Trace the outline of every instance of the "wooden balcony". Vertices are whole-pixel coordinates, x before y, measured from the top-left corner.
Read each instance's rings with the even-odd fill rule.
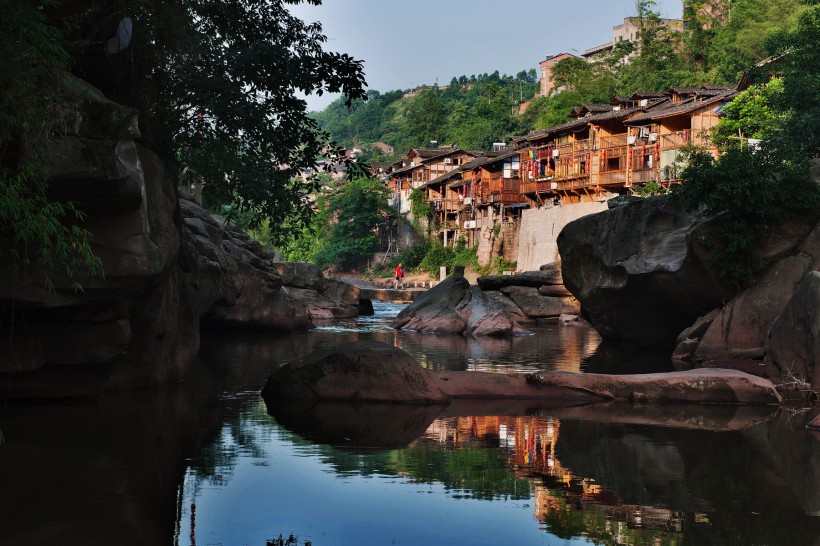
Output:
[[[658,180],[658,169],[653,168],[651,169],[646,169],[636,170],[631,173],[631,180],[632,184],[638,184]]]
[[[584,188],[590,186],[590,180],[588,175],[581,175],[570,179],[554,181],[550,184],[556,186],[554,189],[566,191]]]
[[[539,193],[547,193],[558,189],[558,181],[551,178],[549,179],[544,178],[539,180],[522,183],[521,188],[521,195]]]
[[[601,172],[598,175],[598,183],[600,186],[621,185],[626,184],[626,169],[622,170],[618,170]]]
[[[516,190],[504,190],[497,193],[493,193],[488,196],[487,203],[499,203],[506,205],[518,204],[524,201],[521,196],[520,192]]]
[[[689,131],[680,131],[675,133],[665,134],[660,136],[660,148],[663,150],[680,148],[691,143],[691,136]]]
[[[625,133],[623,134],[613,135],[601,138],[600,149],[606,149],[613,148],[622,147],[627,145],[627,134]]]

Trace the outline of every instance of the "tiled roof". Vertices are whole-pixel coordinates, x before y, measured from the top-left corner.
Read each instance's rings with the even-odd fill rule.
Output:
[[[654,120],[690,112],[708,105],[730,100],[738,93],[735,91],[727,91],[718,95],[710,97],[706,97],[701,100],[693,98],[676,103],[671,103],[661,108],[652,109],[643,114],[637,116],[625,122],[630,124]]]
[[[477,157],[473,160],[455,168],[451,171],[440,176],[424,184],[420,187],[426,187],[438,184],[443,182],[462,172],[483,166],[495,163],[520,154],[520,150],[507,150],[492,156],[484,157]]]
[[[549,128],[529,134],[524,137],[519,137],[512,139],[516,142],[530,141],[538,139],[551,134],[554,134],[584,126],[589,123],[592,123],[614,119],[624,118],[634,114],[652,109],[670,100],[664,96],[659,98],[649,99],[647,106],[638,106],[616,110],[610,110],[577,119],[561,125]]]
[[[688,95],[697,93],[701,89],[696,87],[669,87],[665,93],[672,93],[680,95]]]
[[[648,99],[655,98],[659,98],[664,96],[663,93],[651,92],[643,92],[639,91],[634,93],[630,98],[632,100]]]
[[[412,148],[410,152],[414,152],[423,160],[433,158],[458,150],[450,147],[439,147],[437,148]]]
[[[601,113],[609,111],[613,108],[610,104],[590,103],[575,107],[569,115],[576,117],[584,115],[587,113]]]

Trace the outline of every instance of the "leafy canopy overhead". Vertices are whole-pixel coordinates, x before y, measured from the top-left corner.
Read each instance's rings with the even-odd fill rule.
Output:
[[[138,41],[135,51],[142,76],[137,106],[145,113],[145,135],[150,144],[194,181],[204,182],[205,204],[214,207],[230,202],[238,203],[242,209],[251,211],[258,220],[269,218],[274,226],[293,213],[305,213],[308,209],[302,205],[304,195],[316,188],[313,183],[294,182],[294,177],[315,164],[318,157],[338,155],[327,136],[307,114],[306,102],[297,93],[343,92],[349,103],[365,97],[362,63],[345,54],[324,51],[325,38],[320,23],[308,24],[293,16],[285,6],[302,0],[192,0],[169,3],[154,0],[133,5]],[[306,0],[311,4],[319,4],[321,0]]]

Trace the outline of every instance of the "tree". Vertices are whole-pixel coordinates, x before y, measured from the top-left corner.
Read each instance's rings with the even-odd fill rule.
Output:
[[[67,106],[63,94],[70,58],[65,49],[61,32],[47,21],[41,9],[31,3],[2,0],[0,6],[0,70],[4,80],[0,87],[0,240],[3,256],[0,260],[5,274],[18,275],[34,274],[34,266],[38,267],[47,288],[52,289],[50,275],[59,270],[71,278],[78,268],[87,268],[92,275],[103,275],[101,261],[92,254],[89,242],[90,233],[81,227],[84,214],[72,202],[55,202],[48,195],[47,147],[60,127],[60,117]]]
[[[442,122],[446,117],[448,113],[440,90],[435,86],[422,92],[414,98],[407,108],[405,116],[405,130],[416,146],[425,145],[432,140],[437,140],[443,135]]]
[[[779,146],[790,151],[792,157],[805,161],[820,156],[820,136],[817,129],[820,125],[820,81],[817,76],[820,72],[820,51],[818,47],[820,40],[820,5],[808,9],[801,15],[797,27],[793,32],[776,35],[767,43],[774,56],[780,58],[783,72],[783,92],[776,100],[776,105],[785,115],[777,141]],[[804,0],[803,2],[817,4],[815,0]]]
[[[684,182],[673,195],[686,208],[714,218],[717,247],[715,257],[721,261],[724,276],[738,283],[747,281],[755,271],[755,247],[760,238],[774,226],[795,215],[818,215],[817,207],[820,202],[820,190],[809,174],[811,160],[820,156],[820,139],[816,129],[820,120],[820,82],[817,78],[820,61],[817,45],[820,41],[820,7],[813,7],[801,15],[797,29],[769,42],[776,57],[782,59],[783,81],[781,93],[773,93],[769,105],[774,107],[772,115],[761,123],[761,133],[768,137],[757,150],[731,144],[716,161],[709,153],[693,153],[683,174]],[[736,107],[738,115],[743,113],[744,102]],[[753,92],[746,96],[747,101],[755,98]]]
[[[631,94],[636,91],[661,91],[673,85],[694,85],[702,83],[704,76],[686,65],[680,53],[681,47],[681,35],[664,24],[655,8],[657,3],[653,0],[638,0],[636,4],[639,22],[636,48],[637,54],[631,58],[630,63],[621,70],[619,92],[625,94]]]
[[[330,200],[328,209],[332,217],[329,238],[317,256],[317,261],[323,265],[334,264],[345,268],[358,266],[375,252],[377,243],[376,228],[391,217],[394,211],[388,206],[389,192],[382,182],[372,179],[360,178],[349,182],[335,195]]]
[[[252,213],[257,222],[268,217],[274,227],[291,215],[304,217],[303,196],[316,188],[313,183],[294,182],[294,176],[316,163],[317,157],[337,155],[338,151],[308,114],[306,104],[296,93],[343,92],[348,106],[365,97],[362,64],[347,55],[322,50],[325,40],[320,23],[307,24],[290,14],[285,5],[302,0],[246,0],[242,2],[224,2],[220,0],[199,0],[174,3],[159,2],[129,3],[137,30],[134,54],[139,71],[137,106],[145,114],[144,137],[168,162],[205,182],[204,199],[211,208],[231,201]],[[317,5],[321,0],[307,0]]]
[[[802,12],[806,9],[799,0],[734,0],[730,6],[730,15],[725,23],[715,27],[709,40],[705,44],[712,81],[720,83],[735,83],[756,62],[767,57],[769,49],[766,41],[778,33],[793,31]]]
[[[741,93],[722,109],[722,119],[715,129],[712,139],[715,144],[723,147],[733,143],[737,143],[744,139],[753,138],[757,139],[770,138],[782,122],[783,114],[776,110],[776,104],[783,92],[783,81],[779,78],[774,78],[768,84],[751,87]]]

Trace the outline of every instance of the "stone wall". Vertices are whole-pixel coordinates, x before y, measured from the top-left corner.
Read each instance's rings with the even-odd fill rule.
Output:
[[[516,261],[518,271],[537,271],[541,265],[559,261],[560,258],[556,241],[559,233],[570,222],[579,218],[606,210],[607,206],[606,202],[585,202],[576,204],[553,206],[527,210],[523,211],[518,238],[518,251]]]

